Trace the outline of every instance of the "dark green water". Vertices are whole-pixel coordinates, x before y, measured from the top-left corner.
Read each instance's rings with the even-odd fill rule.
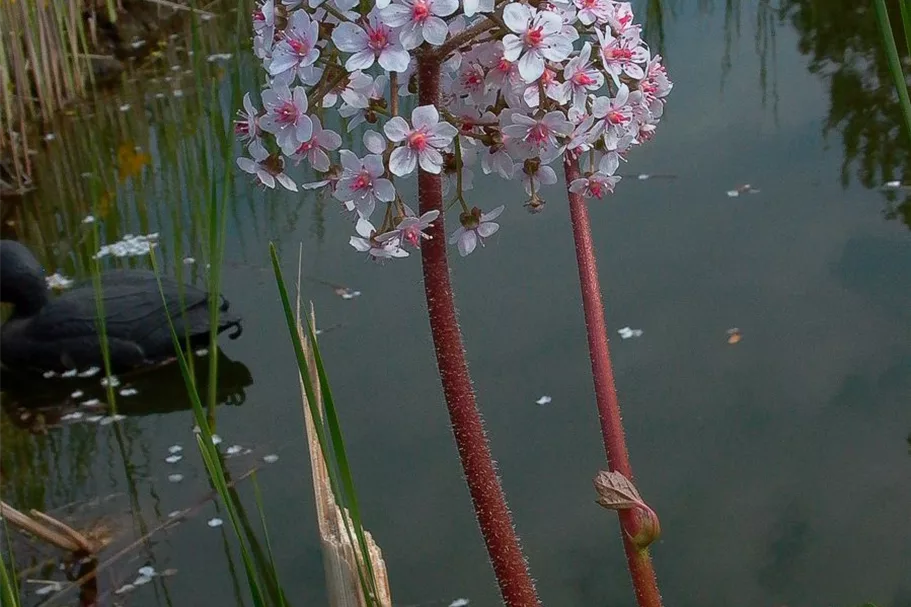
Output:
[[[663,535],[652,551],[667,606],[853,607],[866,601],[893,607],[911,606],[911,232],[911,189],[882,190],[888,180],[911,182],[911,147],[900,131],[896,98],[886,79],[874,18],[847,2],[784,1],[780,11],[757,3],[672,3],[647,21],[648,39],[665,55],[675,87],[656,140],[634,153],[613,199],[590,206],[621,404],[639,489],[661,517]],[[319,282],[303,283],[327,332],[321,342],[341,415],[367,525],[384,551],[396,605],[446,605],[458,596],[485,607],[499,600],[460,470],[435,369],[417,257],[380,267],[366,262],[347,245],[350,228],[333,205],[290,193],[262,193],[240,176],[229,214],[223,291],[247,323],[242,339],[223,342],[224,354],[241,365],[222,378],[236,405],[219,408],[218,431],[226,443],[254,447],[255,453],[227,461],[238,475],[267,452],[281,455],[258,476],[283,584],[294,605],[325,605],[324,583],[295,365],[268,262],[268,242],[274,239],[291,275],[302,244],[305,274],[363,291],[360,297],[344,301]],[[544,193],[550,204],[542,215],[525,214],[517,189],[493,179],[473,191],[480,207],[510,201],[499,232],[482,251],[451,263],[469,362],[503,483],[542,598],[547,605],[633,605],[615,517],[596,506],[590,480],[603,465],[568,214],[557,186]],[[119,520],[127,542],[206,495],[206,476],[193,442],[191,412],[181,409],[181,379],[175,370],[147,383],[133,408],[153,410],[108,427],[81,422],[36,438],[3,421],[4,499],[20,507],[52,510],[73,501],[119,494],[81,520],[105,513]],[[196,226],[171,217],[176,204],[191,204],[195,178],[180,149],[213,139],[205,117],[194,111],[187,98],[179,127],[152,101],[150,114],[99,110],[98,148],[115,150],[126,141],[149,150],[151,164],[115,186],[114,209],[104,222],[107,239],[159,230],[168,262],[202,250]],[[132,605],[238,605],[246,582],[229,531],[206,526],[217,507],[208,502],[197,516],[151,539],[101,576],[102,593],[118,587],[146,563],[178,572],[130,593]],[[76,129],[78,143],[59,136],[38,163],[39,192],[10,215],[20,236],[39,250],[46,265],[74,273],[83,262],[66,253],[88,237],[80,221],[92,204],[54,188],[108,162],[65,151],[89,137]],[[236,55],[222,66],[252,88],[253,61]],[[173,466],[163,461],[174,443],[185,446],[184,459]],[[615,331],[626,325],[644,330],[642,337],[622,341]],[[761,192],[732,198],[726,192],[746,182]],[[728,328],[739,327],[744,339],[734,346],[725,342]],[[674,176],[637,181],[635,173]],[[548,406],[534,404],[544,393],[554,398]]]

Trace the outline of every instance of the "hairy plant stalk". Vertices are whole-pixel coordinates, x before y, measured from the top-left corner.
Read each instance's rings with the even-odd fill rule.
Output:
[[[423,243],[421,248],[425,293],[438,368],[449,413],[453,433],[475,511],[504,602],[511,607],[532,607],[540,605],[495,469],[471,384],[455,310],[448,265],[443,217],[443,205],[440,176],[420,170],[418,178],[420,214],[437,209],[441,214],[426,232],[432,238]],[[419,59],[419,101],[421,105],[439,105],[440,64],[438,59],[424,56]]]
[[[608,344],[607,329],[588,212],[584,198],[567,190],[576,254],[595,391],[603,441],[610,470],[621,474],[632,482],[633,476],[626,444]],[[647,548],[640,548],[631,540],[643,531],[640,516],[636,509],[618,511],[628,565],[639,607],[660,607],[662,603],[653,567]],[[564,167],[567,187],[574,180],[580,177],[578,163],[567,156],[564,162]]]

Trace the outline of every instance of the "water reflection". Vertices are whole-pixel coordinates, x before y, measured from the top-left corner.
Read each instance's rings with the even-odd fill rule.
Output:
[[[111,410],[105,402],[108,397],[107,389],[96,378],[53,378],[49,380],[38,374],[14,374],[5,370],[0,377],[3,384],[2,405],[12,423],[35,432],[46,432],[47,427],[67,422],[84,422],[85,418],[95,413],[108,414]],[[114,390],[117,395],[116,413],[127,416],[162,414],[190,410],[192,403],[184,384],[179,365],[171,364],[120,376],[120,385]],[[215,397],[217,405],[240,406],[246,402],[246,389],[254,382],[250,370],[242,362],[231,360],[220,349],[217,354],[218,375],[215,387]],[[193,359],[194,382],[202,398],[209,394],[208,358],[207,354]]]

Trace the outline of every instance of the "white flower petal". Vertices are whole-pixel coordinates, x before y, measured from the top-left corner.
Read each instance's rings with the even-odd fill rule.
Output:
[[[417,153],[412,149],[404,147],[399,147],[394,150],[391,155],[389,161],[389,169],[395,176],[403,177],[410,174],[415,170],[417,163]]]
[[[423,32],[423,38],[432,45],[438,46],[444,43],[448,34],[448,28],[445,22],[438,17],[430,17],[424,21]]]
[[[383,130],[390,141],[397,143],[403,141],[407,136],[411,130],[405,119],[399,116],[396,116],[389,120],[384,126]],[[414,112],[411,117],[414,118]],[[373,152],[377,154],[381,152]]]
[[[529,21],[532,17],[532,13],[526,5],[512,2],[506,5],[503,15],[503,20],[509,29],[516,33],[523,33],[528,29]]]

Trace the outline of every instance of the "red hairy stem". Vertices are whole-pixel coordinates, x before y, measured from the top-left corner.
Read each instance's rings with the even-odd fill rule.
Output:
[[[454,303],[447,258],[440,176],[420,170],[418,178],[420,214],[437,209],[441,214],[425,232],[432,238],[421,243],[421,251],[426,301],[438,367],[453,433],[477,518],[499,586],[505,604],[511,607],[534,607],[540,604],[519,543],[491,455],[487,439],[476,403],[466,362]],[[439,105],[440,62],[427,56],[418,59],[419,101],[421,105]]]
[[[632,482],[633,476],[626,444],[608,344],[604,309],[587,206],[583,197],[567,190],[588,340],[594,385],[603,441],[610,470],[620,473]],[[662,602],[648,549],[639,547],[631,540],[642,532],[642,520],[637,509],[618,510],[628,565],[639,607],[660,607]],[[574,180],[580,178],[578,164],[567,155],[564,162],[565,175],[567,187]]]

